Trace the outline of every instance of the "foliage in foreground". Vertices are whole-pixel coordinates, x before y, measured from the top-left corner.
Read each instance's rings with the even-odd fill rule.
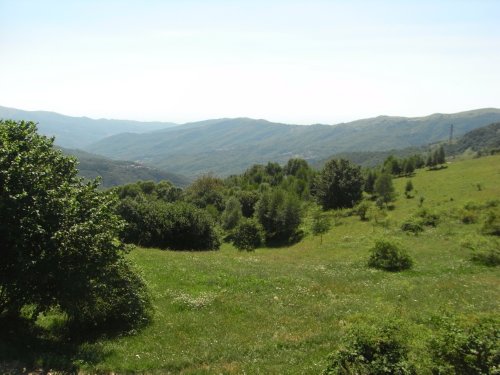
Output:
[[[98,182],[83,183],[78,177],[74,159],[64,156],[60,151],[53,148],[53,141],[37,134],[35,124],[30,122],[0,121],[0,230],[1,245],[0,282],[0,315],[20,316],[23,307],[30,305],[32,318],[36,319],[39,314],[57,308],[66,314],[71,322],[100,329],[107,325],[130,327],[146,320],[149,302],[144,283],[134,272],[124,257],[125,249],[117,237],[124,224],[115,213],[112,195],[97,191]]]
[[[409,349],[401,332],[401,322],[388,322],[381,326],[377,326],[362,324],[352,327],[344,337],[342,342],[337,350],[330,355],[328,367],[323,371],[323,375],[341,375],[358,374],[363,375],[402,374],[416,374],[415,369],[408,360],[408,355]]]
[[[444,318],[439,320],[437,326],[437,333],[430,343],[430,350],[433,357],[434,367],[434,373],[441,374],[458,374],[462,375],[477,374],[498,374],[500,371],[500,320],[497,315],[496,317],[488,317],[467,321],[463,319],[451,318]]]
[[[374,246],[371,250],[371,254],[368,263],[368,266],[381,269],[388,271],[399,271],[411,268],[413,262],[407,253],[399,247],[396,243],[386,240],[381,239],[376,241]]]

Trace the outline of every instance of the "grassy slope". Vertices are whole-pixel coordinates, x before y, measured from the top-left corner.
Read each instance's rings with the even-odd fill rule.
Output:
[[[429,329],[428,320],[431,316],[448,312],[466,314],[497,311],[500,294],[498,269],[477,265],[467,260],[470,254],[459,246],[461,236],[478,231],[479,225],[465,225],[446,215],[470,201],[482,202],[500,197],[500,156],[449,163],[449,168],[441,171],[421,171],[412,179],[417,192],[415,200],[402,198],[405,179],[394,180],[400,196],[389,218],[391,224],[387,229],[360,221],[355,217],[344,218],[322,239],[310,237],[290,248],[260,249],[252,253],[238,252],[228,244],[218,252],[194,253],[138,249],[130,255],[143,271],[154,296],[155,322],[138,335],[97,343],[106,353],[102,361],[86,368],[92,370],[205,373],[316,373],[324,368],[326,355],[333,350],[344,329],[363,314],[381,317],[399,315],[409,321],[414,334],[415,354],[425,368],[426,353],[418,351]],[[396,236],[415,259],[415,268],[402,273],[389,273],[365,268],[368,250],[377,236]],[[404,234],[398,229],[400,222],[416,210],[420,195],[425,197],[424,206],[435,209],[446,217],[437,228],[427,230],[417,237]],[[476,186],[478,182],[484,187],[480,192]]]

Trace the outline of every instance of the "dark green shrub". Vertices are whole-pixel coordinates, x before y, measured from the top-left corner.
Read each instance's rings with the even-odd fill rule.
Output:
[[[67,312],[72,332],[80,332],[84,333],[104,329],[111,331],[118,329],[128,329],[134,327],[139,327],[147,323],[151,316],[151,309],[150,298],[144,280],[127,260],[122,259],[108,268],[99,277],[94,284],[92,290],[85,299],[81,299],[67,309],[64,305],[60,306]]]
[[[482,227],[482,231],[484,234],[500,236],[500,212],[493,211],[489,211],[486,215],[486,217]]]
[[[401,226],[401,230],[415,234],[421,233],[424,229],[421,223],[421,221],[414,218],[410,218],[403,222]]]
[[[478,221],[478,217],[477,213],[471,210],[465,209],[461,210],[460,209],[459,215],[461,222],[465,224],[472,224],[477,222]]]
[[[436,227],[439,222],[439,215],[433,212],[432,212],[425,208],[423,208],[418,211],[416,215],[422,225]]]
[[[256,220],[252,219],[242,219],[236,227],[233,233],[232,238],[234,246],[239,250],[245,250],[249,251],[259,247],[263,242],[263,228]]]
[[[471,260],[478,263],[488,266],[496,266],[500,265],[500,244],[499,246],[487,250],[474,253],[471,257]]]
[[[343,339],[339,348],[330,355],[328,367],[323,371],[322,375],[341,375],[358,374],[363,375],[394,374],[416,374],[414,367],[408,360],[408,349],[404,337],[396,323],[387,323],[378,327],[367,325],[358,325],[352,328]]]
[[[355,211],[362,221],[367,221],[368,219],[368,213],[371,206],[372,208],[372,203],[366,200],[362,200],[354,209]]]
[[[411,268],[412,264],[412,260],[406,252],[401,249],[393,242],[386,240],[377,240],[374,246],[371,250],[371,254],[368,262],[368,266],[389,271],[399,271]]]
[[[123,236],[124,241],[143,246],[165,248],[177,250],[217,250],[220,246],[220,240],[215,228],[214,220],[207,212],[189,203],[183,202],[168,203],[158,200],[134,200],[127,198],[118,205],[117,211],[127,223]]]
[[[477,263],[482,264],[488,266],[496,266],[500,264],[500,241],[494,237],[488,237],[476,235],[477,236],[468,236],[461,240],[460,245],[464,248],[468,249],[472,251],[471,260]]]
[[[439,322],[438,333],[431,341],[430,346],[431,354],[433,358],[434,367],[433,372],[437,374],[458,374],[462,375],[485,374],[498,374],[500,370],[500,320],[497,315],[493,317],[485,317],[471,321],[460,321],[457,319],[443,319]]]

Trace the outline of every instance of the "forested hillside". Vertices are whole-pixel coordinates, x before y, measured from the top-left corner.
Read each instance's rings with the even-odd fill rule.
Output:
[[[365,151],[378,151],[424,145],[447,139],[451,123],[457,137],[471,130],[500,120],[500,109],[482,109],[454,114],[435,114],[430,116],[417,118],[391,117],[384,116],[332,126],[326,125],[299,126],[274,123],[263,120],[255,120],[246,118],[213,120],[200,123],[192,123],[169,129],[142,134],[120,134],[98,141],[86,149],[115,159],[135,160],[177,173],[191,176],[209,172],[224,176],[235,173],[239,173],[253,164],[273,161],[283,164],[292,157],[299,157],[314,162],[342,152]]]
[[[90,179],[101,177],[101,187],[106,188],[131,183],[141,180],[149,180],[157,182],[167,180],[179,187],[185,187],[190,183],[190,179],[178,174],[171,173],[141,164],[129,161],[114,160],[80,150],[70,149],[61,149],[65,154],[75,156],[78,160],[77,168],[80,176]]]
[[[447,152],[451,154],[459,154],[469,150],[477,152],[481,151],[482,153],[495,152],[500,151],[500,122],[498,122],[471,131],[450,145],[447,145]]]

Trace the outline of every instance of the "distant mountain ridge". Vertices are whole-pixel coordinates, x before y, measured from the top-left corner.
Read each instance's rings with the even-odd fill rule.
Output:
[[[144,122],[128,120],[100,119],[93,119],[86,117],[77,117],[69,116],[47,111],[28,111],[0,106],[0,119],[6,119],[32,121],[38,123],[38,129],[41,134],[48,136],[55,136],[55,143],[63,147],[74,148],[82,148],[103,138],[125,132],[130,132],[141,133],[169,127],[176,126],[177,124],[165,122]]]
[[[208,120],[177,125],[170,123],[117,120],[94,120],[83,117],[71,117],[43,111],[32,112],[0,107],[0,118],[10,118],[18,120],[32,120],[39,123],[39,131],[43,134],[56,136],[56,144],[66,148],[81,149],[116,160],[130,160],[145,166],[149,166],[190,177],[211,172],[221,176],[239,173],[253,164],[274,161],[282,164],[292,157],[303,158],[315,164],[335,154],[397,150],[413,147],[418,147],[448,139],[451,124],[454,128],[454,136],[458,137],[471,130],[500,121],[500,110],[495,108],[484,108],[452,114],[433,114],[428,116],[409,118],[405,117],[383,116],[334,125],[291,125],[247,118],[228,118]]]
[[[189,176],[193,176],[209,172],[224,176],[240,172],[256,163],[266,163],[270,161],[285,163],[289,158],[300,157],[312,162],[319,161],[337,153],[360,151],[378,151],[416,147],[440,141],[448,138],[451,123],[457,137],[471,130],[500,120],[500,109],[487,108],[451,114],[434,114],[429,116],[412,118],[383,116],[335,125],[290,125],[246,118],[212,120],[186,124],[175,127],[142,134],[119,134],[101,140],[87,147],[89,151],[116,159],[124,159],[133,160]]]

